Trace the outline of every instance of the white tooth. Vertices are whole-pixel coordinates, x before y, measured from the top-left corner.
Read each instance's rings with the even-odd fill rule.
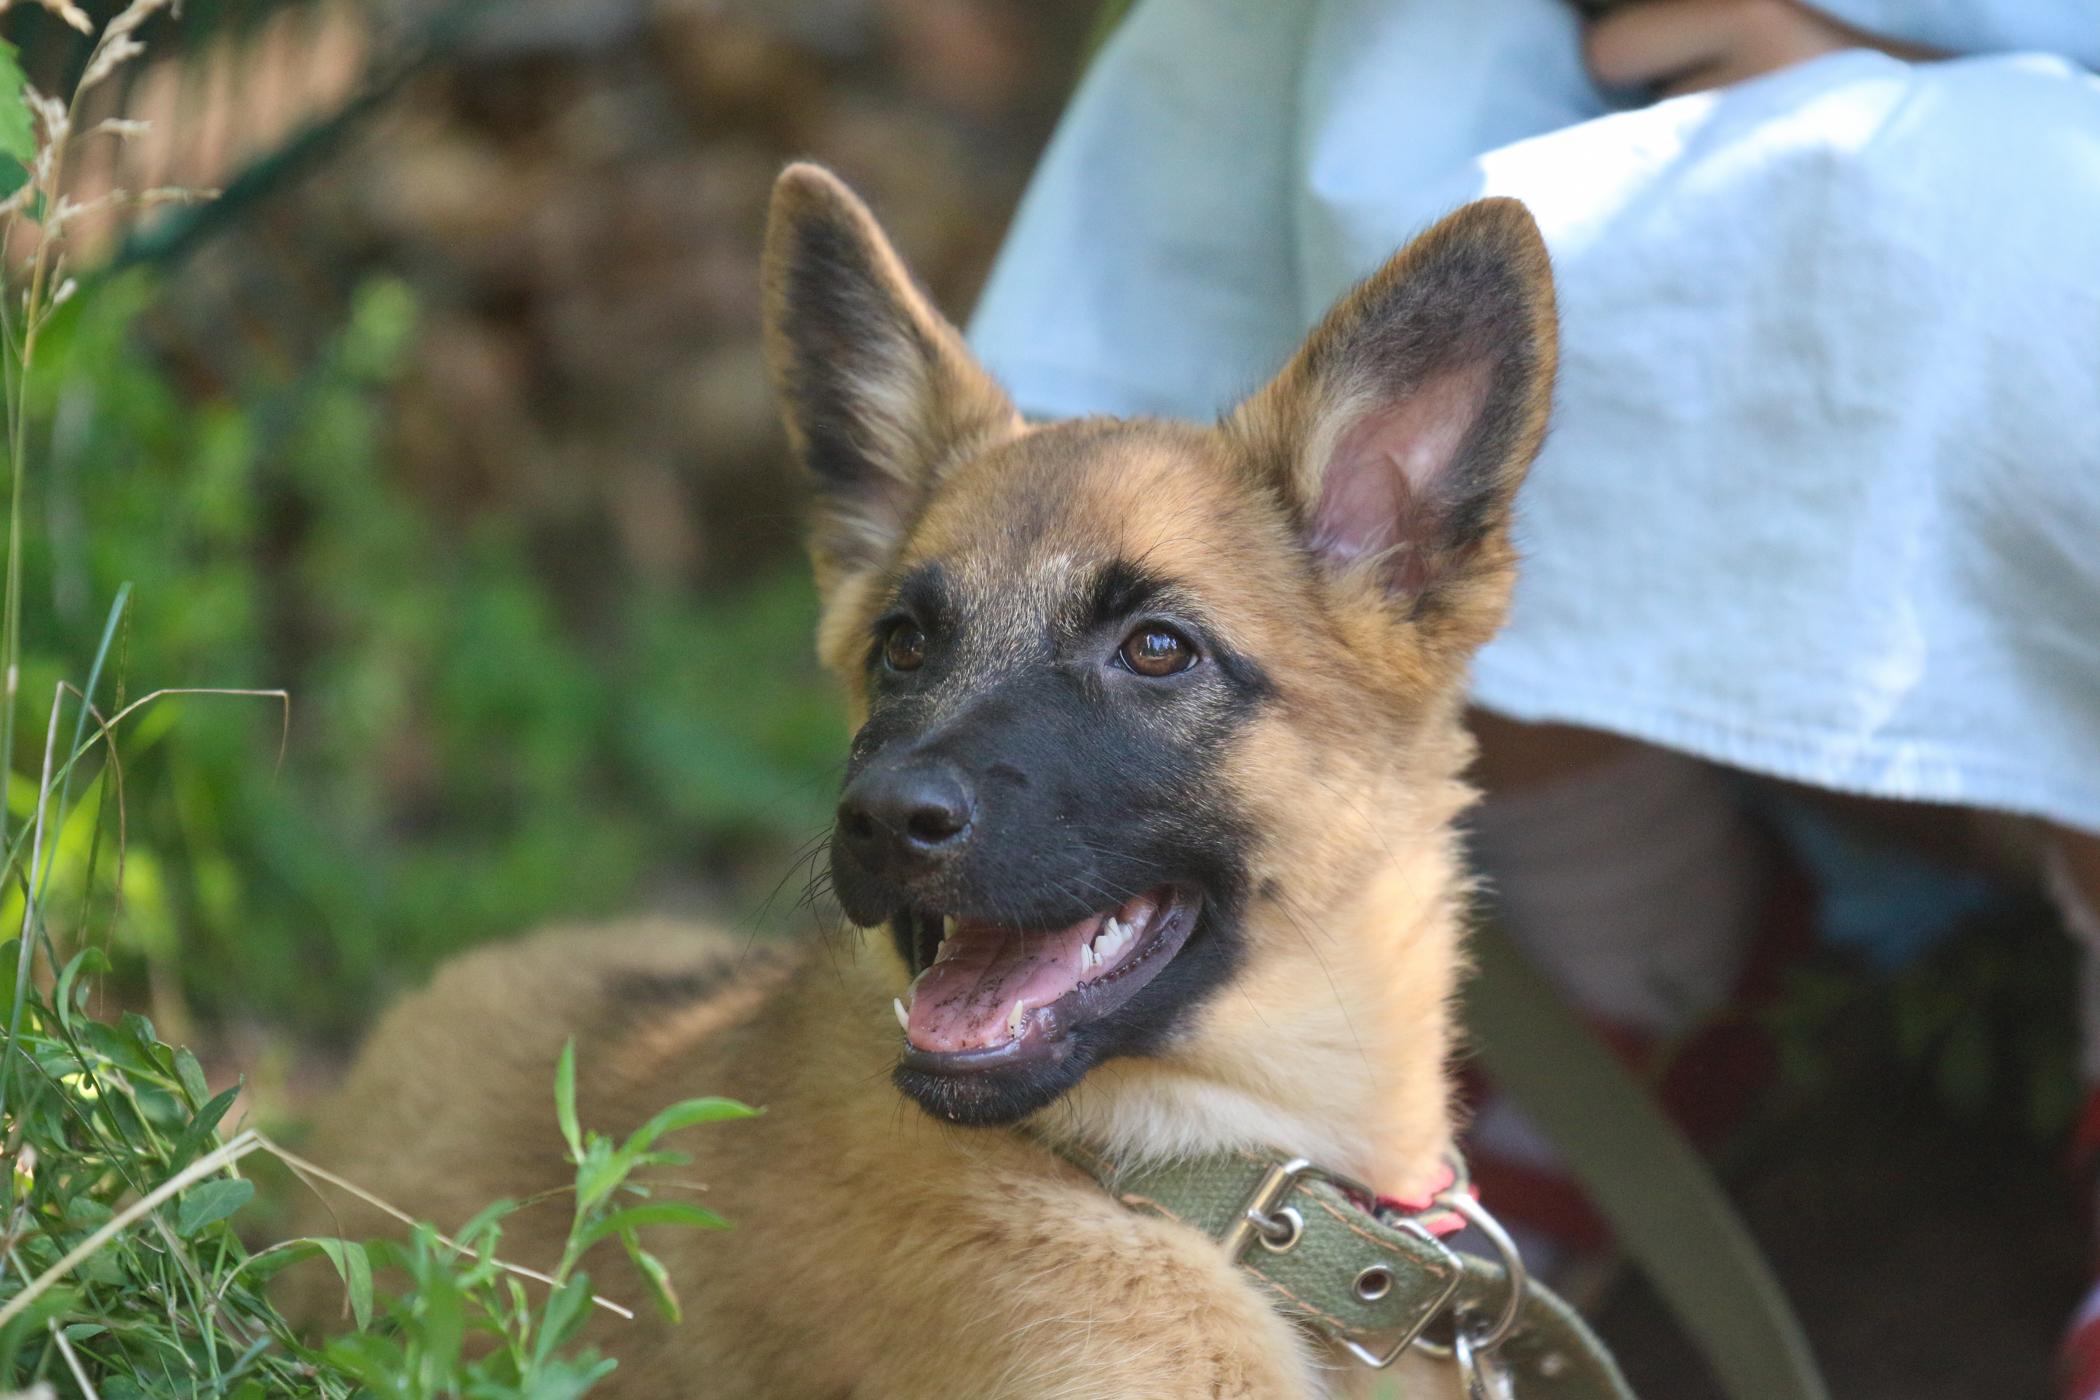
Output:
[[[958,927],[958,919],[954,916],[945,916],[943,920],[943,943],[954,936]]]
[[[1103,962],[1119,953],[1129,942],[1130,932],[1114,919],[1110,919],[1095,941],[1097,962]]]
[[[1008,1019],[1008,1025],[1011,1039],[1018,1039],[1021,1034],[1028,1007],[1025,1000],[1016,1000]]]
[[[1099,965],[1100,957],[1091,944],[1081,946],[1081,956],[1082,972],[1089,970]]]
[[[893,1008],[900,1027],[909,1030],[909,1016],[905,1004],[901,998],[893,998]]]

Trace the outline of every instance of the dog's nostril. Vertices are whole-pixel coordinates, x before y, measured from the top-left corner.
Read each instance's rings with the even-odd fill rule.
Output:
[[[967,815],[957,806],[942,804],[930,804],[921,806],[910,814],[906,822],[906,832],[914,841],[930,846],[945,843],[958,835],[967,824]]]
[[[893,860],[923,861],[958,854],[967,843],[974,810],[970,790],[960,775],[944,764],[907,764],[864,773],[849,786],[838,809],[837,833],[865,861],[879,866]]]

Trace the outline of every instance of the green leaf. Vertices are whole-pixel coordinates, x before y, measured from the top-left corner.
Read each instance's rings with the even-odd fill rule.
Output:
[[[686,1202],[663,1201],[649,1203],[620,1210],[591,1225],[582,1236],[579,1247],[587,1248],[611,1236],[650,1226],[667,1225],[702,1229],[721,1230],[731,1228],[731,1223],[714,1212]]]
[[[252,1283],[265,1283],[290,1265],[323,1253],[320,1240],[304,1237],[276,1242],[258,1250],[236,1265],[229,1277],[237,1276]]]
[[[83,1283],[104,1287],[123,1287],[132,1278],[132,1267],[121,1249],[105,1248],[98,1251],[79,1265],[74,1277]]]
[[[186,1048],[178,1048],[175,1053],[175,1066],[178,1077],[189,1100],[189,1105],[194,1111],[211,1098],[206,1078],[200,1064],[193,1053]]]
[[[518,1202],[508,1198],[499,1198],[482,1209],[455,1233],[454,1237],[467,1251],[479,1254],[493,1248],[501,1236],[501,1223],[519,1209]]]
[[[666,1269],[659,1259],[641,1248],[637,1239],[631,1232],[621,1237],[624,1248],[648,1287],[660,1314],[668,1321],[675,1324],[681,1321],[682,1311]]]
[[[442,1267],[421,1272],[413,1301],[421,1324],[420,1339],[422,1355],[418,1369],[426,1393],[441,1394],[451,1389],[466,1336],[465,1304],[455,1274]]]
[[[392,1340],[373,1333],[362,1331],[330,1339],[324,1353],[329,1362],[365,1384],[375,1396],[394,1396],[412,1394],[405,1386],[407,1360],[402,1348]]]
[[[215,1179],[191,1188],[185,1193],[177,1216],[176,1233],[187,1239],[207,1226],[225,1219],[247,1204],[254,1194],[254,1184],[244,1179]]]
[[[98,948],[91,946],[83,949],[72,958],[61,972],[51,1004],[62,1026],[70,1027],[74,1007],[76,983],[82,996],[87,988],[79,981],[84,975],[108,970],[109,963],[105,954]]]
[[[554,1358],[555,1351],[572,1339],[585,1321],[591,1298],[590,1282],[586,1275],[577,1274],[549,1297],[540,1319],[531,1363],[535,1368],[547,1366]]]
[[[126,1011],[122,1014],[119,1024],[122,1031],[140,1051],[148,1064],[157,1064],[166,1061],[166,1068],[173,1069],[173,1061],[167,1049],[159,1040],[155,1028],[149,1019],[135,1012]]]
[[[63,1217],[68,1224],[91,1231],[107,1223],[114,1215],[113,1209],[104,1203],[87,1196],[76,1196],[66,1201],[63,1210]]]
[[[18,60],[18,50],[12,45],[0,39],[0,153],[25,166],[34,156],[35,146],[32,115],[26,100],[26,81]],[[24,183],[27,173],[9,170],[0,183],[10,193]]]
[[[762,1112],[738,1101],[715,1097],[689,1099],[667,1107],[653,1116],[631,1135],[622,1149],[623,1156],[648,1150],[661,1135],[687,1127],[713,1122],[751,1118]]]
[[[583,1156],[582,1138],[575,1102],[575,1062],[574,1043],[573,1038],[565,1042],[556,1066],[555,1095],[558,1121],[572,1159],[580,1161]]]
[[[4,943],[0,943],[0,1003],[11,1007],[17,983],[18,968],[21,952],[20,938],[8,938]]]
[[[614,1193],[627,1174],[630,1164],[619,1161],[608,1143],[594,1134],[578,1164],[575,1189],[578,1212],[589,1213]]]
[[[49,1320],[67,1315],[78,1308],[80,1300],[79,1290],[60,1284],[47,1290],[0,1329],[0,1376],[14,1377],[18,1375],[18,1359],[27,1337],[42,1331]]]
[[[485,1393],[489,1400],[512,1400],[513,1395],[521,1394],[528,1400],[576,1400],[590,1391],[617,1367],[612,1358],[601,1358],[592,1350],[586,1349],[573,1360],[554,1360],[538,1368],[517,1388],[491,1389]],[[483,1400],[480,1395],[470,1395],[468,1400]]]
[[[240,1086],[235,1084],[203,1105],[185,1128],[177,1145],[177,1153],[184,1156],[198,1152],[209,1142],[218,1125],[239,1094]]]
[[[616,1163],[624,1175],[630,1175],[639,1168],[649,1166],[687,1167],[691,1165],[692,1157],[687,1153],[660,1150],[640,1153],[626,1152],[616,1155]]]
[[[363,1245],[343,1239],[324,1238],[313,1241],[330,1260],[344,1284],[356,1326],[361,1333],[370,1326],[373,1307],[373,1290],[372,1269],[368,1253]]]

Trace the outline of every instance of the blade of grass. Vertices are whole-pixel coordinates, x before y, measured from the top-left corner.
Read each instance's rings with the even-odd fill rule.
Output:
[[[272,1154],[302,1177],[309,1176],[337,1187],[401,1223],[412,1227],[424,1223],[350,1181],[267,1139],[261,1139]],[[560,1281],[538,1270],[497,1260],[496,1265],[506,1272],[554,1287],[560,1286]],[[629,1321],[634,1317],[633,1311],[611,1300],[593,1294],[592,1303]],[[432,1229],[432,1236],[441,1244],[460,1253],[472,1253],[456,1240]],[[0,1314],[0,1325],[4,1325],[6,1317]]]
[[[99,1394],[88,1378],[75,1352],[55,1319],[47,1322],[47,1327],[62,1357],[80,1388],[86,1400],[100,1400]]]
[[[81,701],[74,728],[70,752],[76,755],[81,752],[93,702],[109,652],[130,599],[132,584],[128,580],[119,586],[108,615],[90,667],[86,684],[79,692]],[[69,761],[61,779],[58,806],[61,822],[71,793],[74,765]],[[37,900],[41,902],[47,889],[51,864],[48,860],[37,874]]]
[[[291,699],[288,691],[280,688],[166,687],[148,693],[105,718],[96,713],[97,733],[84,742],[79,751],[69,755],[56,771],[59,776],[65,775],[99,743],[114,745],[114,728],[134,712],[163,699],[194,696],[215,696],[276,699],[282,703],[282,718],[276,764],[281,770],[288,748]],[[13,878],[21,853],[21,843],[34,835],[26,828],[5,851],[0,861],[0,879]],[[60,682],[61,688],[78,695],[79,691],[68,682]]]
[[[0,1055],[0,1119],[4,1119],[22,1014],[28,991],[34,953],[32,930],[35,924],[36,902],[25,878],[24,885],[24,908],[13,1001],[10,1010],[6,1053]],[[29,870],[37,868],[44,838],[46,810],[52,776],[52,765],[63,693],[62,687],[55,697],[48,727],[43,766],[33,824]],[[13,690],[11,680],[8,691],[11,706]],[[0,793],[4,793],[5,785],[0,783]],[[14,597],[10,584],[9,600]]]

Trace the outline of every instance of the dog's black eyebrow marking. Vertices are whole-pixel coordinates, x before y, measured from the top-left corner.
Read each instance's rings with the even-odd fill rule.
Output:
[[[896,610],[909,613],[921,626],[931,630],[946,619],[952,607],[952,594],[946,573],[937,562],[928,562],[911,569],[900,578],[893,590]]]
[[[1221,645],[1212,643],[1212,660],[1235,685],[1245,700],[1250,703],[1268,699],[1276,693],[1274,683],[1265,670],[1251,660]]]
[[[1166,579],[1131,561],[1119,559],[1102,566],[1095,574],[1085,593],[1080,612],[1083,625],[1101,625],[1127,617],[1173,591],[1173,585]]]

